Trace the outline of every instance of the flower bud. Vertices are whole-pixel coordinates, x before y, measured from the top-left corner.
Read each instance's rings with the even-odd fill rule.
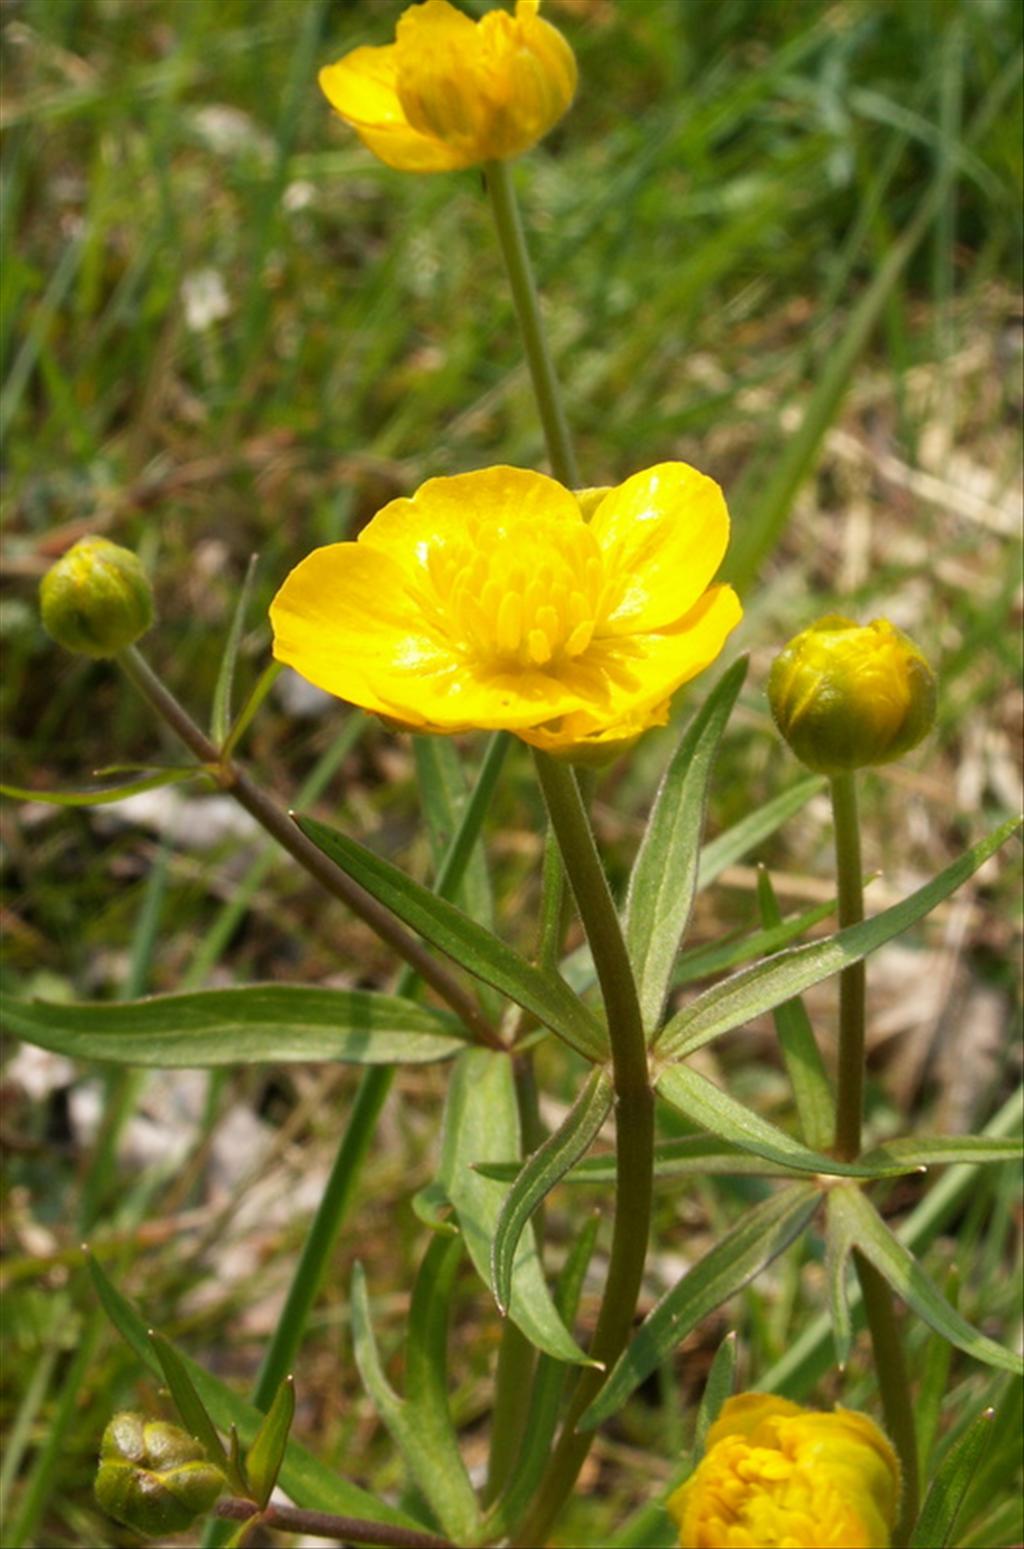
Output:
[[[862,627],[847,618],[832,614],[821,619],[793,638],[773,663],[768,684],[768,696],[776,725],[796,755],[813,770],[832,775],[894,760],[918,744],[932,727],[936,709],[936,682],[930,666],[916,645],[884,618]]]
[[[887,1437],[868,1416],[841,1408],[829,1413],[807,1410],[788,1400],[763,1393],[744,1393],[727,1399],[718,1418],[708,1431],[704,1458],[693,1474],[669,1499],[666,1507],[678,1524],[680,1549],[738,1549],[742,1546],[814,1545],[856,1545],[888,1549],[901,1494],[900,1465]]]
[[[126,1412],[115,1415],[105,1430],[101,1446],[100,1465],[95,1484],[95,1496],[100,1506],[111,1516],[145,1536],[158,1537],[187,1530],[197,1518],[208,1511],[226,1484],[222,1472],[207,1460],[203,1446],[178,1426],[160,1421],[150,1421],[140,1414]]]
[[[95,658],[111,657],[132,644],[151,627],[154,615],[152,587],[136,554],[100,536],[89,536],[76,543],[51,568],[41,582],[40,597],[43,624],[50,636],[68,650]]]

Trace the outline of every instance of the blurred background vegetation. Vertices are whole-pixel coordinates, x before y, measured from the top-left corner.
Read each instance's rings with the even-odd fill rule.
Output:
[[[754,666],[722,758],[709,819],[714,834],[799,777],[771,732],[761,687],[773,650],[818,613],[886,614],[917,637],[944,680],[939,732],[922,750],[865,782],[870,907],[914,887],[1020,802],[1021,29],[1020,0],[548,0],[579,58],[582,86],[572,114],[516,172],[585,482],[606,484],[666,457],[692,460],[726,487],[748,617],[732,648],[751,650]],[[313,546],[352,534],[387,500],[433,475],[501,461],[544,467],[544,450],[478,174],[415,178],[381,167],[331,115],[315,86],[316,68],[360,42],[387,42],[401,6],[386,0],[7,0],[3,7],[3,602],[5,779],[24,786],[81,786],[95,769],[177,756],[110,666],[66,658],[41,634],[34,591],[51,559],[91,531],[138,548],[154,575],[161,617],[146,652],[201,719],[250,554],[260,557],[241,672],[251,683],[267,661],[266,603],[289,568]],[[22,1049],[2,1077],[8,1356],[3,1373],[5,1544],[131,1544],[90,1502],[98,1435],[114,1406],[159,1407],[156,1389],[95,1313],[76,1247],[89,1231],[148,1318],[248,1390],[357,1080],[341,1069],[113,1078]],[[216,797],[157,794],[119,812],[4,806],[5,980],[19,993],[86,998],[262,977],[384,985],[392,968],[375,939],[271,857]],[[1016,849],[874,965],[869,1114],[874,1131],[979,1127],[1014,1086],[1019,971]],[[398,1340],[422,1235],[407,1194],[432,1176],[444,1069],[399,1077],[299,1370],[299,1435],[361,1483],[398,1491],[401,1471],[356,1381],[346,1337],[346,1285],[353,1258],[367,1262],[381,1329]],[[739,1326],[744,1380],[759,1380],[806,1326],[822,1290],[814,1255],[778,1267],[698,1334],[597,1444],[566,1531],[606,1542],[632,1506],[656,1494],[689,1434],[694,1399],[724,1329]],[[409,743],[284,677],[248,738],[246,756],[285,803],[306,802],[424,876],[430,865]],[[1010,1269],[1020,1265],[1013,1169],[991,1168],[930,1250],[936,1275],[959,1263],[963,1310],[991,1330],[1016,1316]],[[787,913],[831,897],[827,806],[821,797],[701,897],[695,941],[756,928],[753,860],[768,862]],[[962,1543],[998,1546],[1022,1537],[1019,1506],[991,1486],[1014,1452],[1020,1388],[956,1355],[942,1430],[990,1401],[1000,1417],[989,1468],[970,1500]],[[536,896],[539,807],[525,756],[512,755],[488,832],[503,930],[528,944]],[[743,1186],[707,1183],[663,1197],[649,1299],[750,1196]],[[622,880],[671,735],[664,732],[603,778],[594,810],[615,879]],[[468,1277],[453,1347],[455,1402],[480,1461],[498,1322]],[[767,1023],[706,1056],[739,1095],[786,1123],[785,1092]],[[841,1388],[833,1374],[811,1389],[819,1401],[875,1402],[861,1349]],[[568,1055],[545,1053],[551,1119],[577,1079]],[[941,1382],[941,1351],[915,1329],[914,1368]],[[912,1178],[892,1189],[889,1209],[913,1206],[924,1185]],[[548,1217],[556,1252],[567,1231],[564,1192]],[[810,1001],[828,1045],[833,990]],[[459,745],[472,771],[480,739]]]

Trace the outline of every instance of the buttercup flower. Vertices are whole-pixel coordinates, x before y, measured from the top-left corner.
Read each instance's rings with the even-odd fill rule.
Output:
[[[359,47],[320,72],[319,85],[338,114],[354,128],[365,145],[390,167],[413,172],[440,172],[518,156],[544,135],[566,113],[575,93],[577,74],[574,53],[559,32],[538,15],[541,0],[516,0],[515,15],[495,9],[476,23],[445,0],[428,0],[408,8],[398,20],[395,44],[379,47]]]
[[[930,667],[915,643],[883,618],[861,628],[850,619],[830,614],[795,636],[773,663],[767,692],[777,726],[797,756],[811,768],[830,775],[894,760],[918,744],[932,727],[936,708],[936,682]]]
[[[275,657],[327,691],[418,731],[453,733],[475,728],[512,730],[529,743],[559,754],[585,757],[665,722],[672,693],[714,660],[742,613],[730,587],[709,585],[728,546],[728,514],[718,485],[685,464],[664,462],[604,493],[584,492],[585,503],[596,506],[588,522],[577,498],[552,478],[507,466],[427,481],[412,498],[395,499],[376,515],[357,540],[314,550],[288,577],[271,606]]]
[[[728,1399],[707,1436],[705,1456],[697,1469],[668,1502],[668,1509],[679,1525],[681,1549],[888,1549],[900,1497],[900,1467],[892,1447],[880,1428],[864,1414],[838,1409],[833,1413],[811,1412],[785,1399],[749,1392]]]

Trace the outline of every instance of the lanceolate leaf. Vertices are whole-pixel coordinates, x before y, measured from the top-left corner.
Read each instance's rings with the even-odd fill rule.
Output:
[[[808,1014],[800,998],[796,997],[776,1008],[773,1014],[775,1026],[805,1138],[812,1148],[824,1149],[833,1138],[835,1107],[830,1084]],[[763,922],[767,928],[781,926],[781,917],[768,872],[762,868],[758,877],[758,894]]]
[[[961,1163],[995,1163],[1020,1159],[1024,1153],[1024,1140],[1020,1137],[950,1136],[946,1137],[911,1136],[887,1141],[882,1145],[863,1154],[861,1159],[866,1165],[879,1161],[898,1161],[920,1167]]]
[[[246,1471],[253,1496],[261,1507],[269,1502],[282,1465],[295,1410],[294,1378],[289,1375],[282,1380],[268,1412],[246,1456]]]
[[[463,1025],[449,1013],[400,998],[363,991],[341,991],[284,984],[267,984],[114,1003],[55,1004],[0,998],[0,1019],[10,1033],[42,1047],[79,1058],[153,1067],[211,1067],[230,1064],[332,1060],[362,1064],[425,1063],[452,1057],[467,1045]]]
[[[298,818],[300,828],[330,858],[414,930],[469,971],[534,1014],[541,1022],[591,1059],[601,1059],[607,1054],[607,1037],[599,1022],[562,980],[531,965],[499,939],[456,908],[413,881],[393,865],[342,834],[312,819]]]
[[[506,1312],[509,1304],[515,1253],[525,1226],[544,1198],[586,1152],[596,1137],[611,1107],[613,1093],[610,1076],[604,1068],[596,1067],[591,1073],[574,1105],[561,1125],[524,1164],[506,1198],[499,1217],[492,1248],[492,1284],[500,1311]]]
[[[845,1369],[852,1341],[852,1323],[847,1284],[850,1255],[854,1245],[850,1217],[838,1203],[845,1192],[841,1187],[830,1191],[826,1204],[826,1247],[825,1264],[837,1364],[841,1370]]]
[[[672,987],[677,988],[717,974],[737,965],[781,950],[804,936],[811,928],[836,912],[836,900],[828,900],[796,915],[788,917],[776,926],[710,943],[685,953],[678,959],[672,975]]]
[[[294,1441],[289,1441],[278,1481],[295,1504],[308,1508],[416,1530],[423,1524],[345,1480]],[[178,1358],[214,1423],[225,1433],[234,1425],[247,1446],[257,1436],[265,1416],[236,1395],[227,1385],[178,1352]],[[141,1361],[161,1382],[165,1376],[144,1322],[130,1302],[113,1286],[96,1260],[89,1255],[88,1266],[99,1300],[115,1328]]]
[[[580,1429],[592,1429],[617,1411],[637,1386],[658,1366],[702,1319],[742,1288],[806,1228],[820,1201],[819,1191],[810,1183],[793,1185],[753,1208],[659,1301],[619,1359],[595,1400],[581,1417]]]
[[[874,918],[841,931],[823,941],[800,946],[743,971],[708,990],[680,1012],[666,1025],[655,1044],[661,1059],[680,1059],[725,1032],[794,998],[808,988],[860,960],[923,917],[971,876],[1021,824],[1015,818],[975,845],[927,885]]]
[[[660,1018],[670,977],[696,893],[700,842],[704,821],[708,786],[718,745],[746,674],[748,661],[743,657],[725,673],[688,727],[661,783],[632,872],[625,910],[625,938],[633,966],[644,1024],[652,1032]]]
[[[716,1175],[741,1175],[772,1177],[805,1176],[806,1168],[796,1169],[779,1161],[769,1161],[719,1137],[701,1133],[674,1138],[656,1143],[654,1151],[654,1178],[658,1182],[680,1178]],[[616,1182],[616,1165],[614,1153],[608,1152],[584,1157],[562,1179],[563,1183],[604,1188]],[[483,1176],[505,1183],[514,1181],[519,1171],[514,1163],[480,1164],[477,1169]]]
[[[695,1123],[719,1137],[782,1167],[787,1171],[854,1177],[876,1177],[895,1176],[916,1170],[913,1165],[897,1161],[870,1166],[863,1160],[846,1163],[808,1148],[750,1110],[692,1069],[682,1065],[671,1065],[656,1078],[656,1088],[663,1097]]]
[[[1024,1373],[1024,1360],[976,1330],[952,1307],[927,1275],[913,1254],[899,1241],[859,1189],[836,1190],[834,1209],[845,1215],[851,1241],[885,1278],[903,1301],[939,1334],[976,1359],[1019,1375]]]
[[[408,1395],[401,1399],[385,1378],[374,1336],[365,1277],[359,1263],[354,1267],[351,1300],[352,1333],[356,1359],[363,1382],[416,1481],[448,1535],[457,1543],[476,1541],[480,1524],[476,1499],[459,1452],[448,1409],[445,1356],[448,1302],[463,1245],[452,1239],[433,1238],[429,1246],[413,1292],[406,1357]]]
[[[480,1048],[466,1051],[455,1064],[447,1093],[439,1182],[453,1206],[473,1264],[484,1283],[490,1285],[491,1248],[505,1196],[505,1187],[482,1176],[474,1167],[478,1162],[521,1162],[519,1118],[511,1062],[506,1055]],[[555,1310],[542,1270],[531,1232],[521,1235],[514,1256],[509,1315],[531,1343],[560,1361],[582,1363],[587,1360]]]
[[[698,1462],[703,1454],[708,1431],[717,1418],[726,1400],[733,1392],[737,1354],[736,1331],[730,1331],[723,1339],[716,1353],[706,1381],[697,1416],[694,1439],[693,1458],[694,1463]]]
[[[160,1334],[150,1331],[149,1338],[184,1427],[205,1449],[208,1458],[222,1470],[234,1490],[244,1492],[247,1487],[244,1476],[229,1458],[214,1424],[195,1388],[181,1358],[170,1343]]]
[[[86,807],[112,804],[141,793],[203,776],[205,772],[201,767],[164,769],[146,777],[123,785],[66,792],[39,790],[0,784],[0,794],[14,800],[66,807]]]
[[[993,1412],[990,1408],[982,1413],[946,1454],[933,1479],[910,1541],[910,1549],[945,1549],[954,1542],[954,1534],[961,1507],[979,1464],[991,1440]]]
[[[255,553],[250,559],[225,643],[214,691],[211,714],[211,738],[218,748],[222,747],[227,737],[231,724],[231,702],[238,654],[253,584],[257,560]]]

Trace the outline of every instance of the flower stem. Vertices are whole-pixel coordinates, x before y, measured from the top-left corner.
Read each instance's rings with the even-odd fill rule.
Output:
[[[864,1079],[865,965],[863,961],[844,969],[840,976],[840,1000],[836,1119],[834,1150],[840,1160],[853,1160],[860,1154]],[[858,811],[854,774],[845,773],[831,777],[831,784],[838,890],[838,921],[841,928],[863,921],[863,889]]]
[[[579,477],[560,391],[544,332],[537,292],[515,193],[510,164],[505,160],[485,164],[484,172],[498,237],[518,317],[525,352],[554,477],[568,488],[579,487]]]
[[[257,1516],[262,1525],[311,1536],[370,1545],[390,1546],[394,1549],[450,1549],[449,1540],[427,1533],[367,1520],[347,1517],[281,1504],[271,1503],[261,1509],[256,1502],[236,1497],[223,1497],[214,1504],[213,1514],[225,1521],[246,1522]]]
[[[469,993],[390,912],[331,861],[305,837],[287,815],[233,762],[223,760],[219,749],[204,734],[134,646],[119,654],[117,661],[134,686],[223,787],[311,875],[369,925],[451,1007],[478,1041],[491,1046],[501,1046],[491,1025]]]
[[[918,1455],[914,1411],[902,1337],[889,1284],[871,1263],[855,1250],[853,1256],[871,1339],[886,1428],[900,1458],[902,1478],[902,1492],[899,1516],[893,1532],[893,1549],[902,1549],[908,1542],[919,1511]]]
[[[654,1111],[643,1026],[633,976],[618,917],[573,772],[568,766],[537,752],[538,773],[570,883],[592,951],[608,1019],[615,1093],[617,1182],[613,1236],[607,1281],[589,1354],[607,1370],[625,1346],[636,1309],[648,1242],[652,1188]],[[532,1504],[513,1541],[521,1546],[542,1544],[573,1483],[592,1443],[593,1433],[577,1433],[576,1423],[603,1383],[604,1373],[588,1368],[577,1380],[560,1436]]]
[[[907,1543],[918,1512],[919,1494],[917,1440],[909,1376],[891,1289],[875,1267],[855,1251],[854,1261],[863,1296],[886,1427],[900,1457],[903,1485],[900,1514],[892,1540],[897,1549]],[[861,962],[843,970],[840,979],[839,1048],[834,1152],[841,1160],[854,1160],[860,1155],[864,1080],[866,987],[865,963]],[[863,886],[858,809],[854,773],[845,773],[831,777],[838,892],[838,920],[841,929],[863,920]]]

